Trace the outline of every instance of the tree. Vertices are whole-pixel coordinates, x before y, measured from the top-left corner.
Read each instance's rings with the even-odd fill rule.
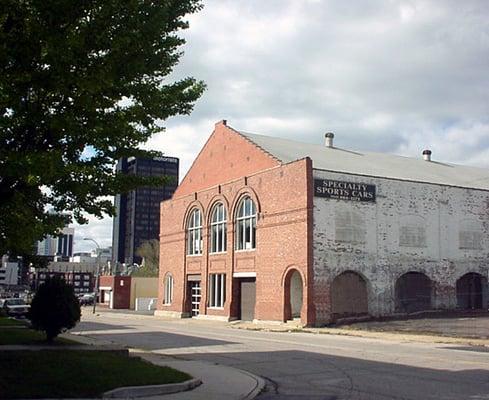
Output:
[[[64,330],[73,328],[80,319],[81,314],[80,305],[74,293],[72,286],[67,284],[64,280],[58,277],[47,278],[45,282],[39,287],[31,303],[30,316],[29,316],[34,329],[46,332],[47,341],[51,342]]]
[[[155,133],[164,129],[163,122],[170,116],[190,113],[195,102],[204,91],[205,84],[192,78],[170,81],[169,76],[182,54],[181,46],[186,42],[178,33],[189,26],[184,18],[187,14],[197,12],[202,7],[199,0],[5,0],[0,3],[0,253],[22,254],[31,252],[32,243],[48,234],[55,234],[58,229],[73,219],[80,223],[87,223],[86,213],[101,218],[104,213],[113,215],[114,210],[110,196],[142,186],[168,183],[166,179],[117,174],[112,166],[122,156],[157,156],[157,152],[134,150]],[[48,207],[54,208],[54,213],[47,213]]]
[[[157,277],[159,273],[159,241],[155,239],[143,242],[136,251],[136,255],[143,258],[143,265],[136,272],[132,274],[133,276],[150,277]]]

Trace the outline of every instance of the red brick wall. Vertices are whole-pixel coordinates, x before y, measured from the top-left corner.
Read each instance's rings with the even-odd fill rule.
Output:
[[[113,305],[113,309],[130,309],[130,300],[131,278],[130,276],[100,276],[99,287],[112,287]]]
[[[181,197],[197,191],[217,185],[240,177],[249,175],[261,170],[279,165],[280,163],[269,155],[252,144],[245,138],[229,127],[225,125],[225,121],[221,121],[215,125],[214,131],[195,160],[191,168],[177,189],[173,197]]]
[[[130,298],[131,280],[131,276],[114,276],[114,284],[113,297],[114,295],[113,304],[113,309],[130,309]]]
[[[161,204],[160,269],[160,284],[158,310],[184,311],[188,302],[184,285],[186,273],[200,273],[202,277],[202,300],[200,309],[202,314],[237,317],[236,287],[237,280],[232,278],[234,272],[256,272],[256,301],[255,318],[262,320],[283,320],[286,316],[285,274],[292,268],[298,269],[304,278],[303,299],[307,299],[312,286],[308,278],[312,257],[312,204],[308,196],[308,184],[312,176],[311,162],[309,158],[278,166],[276,161],[223,125],[218,124],[215,131],[186,178],[188,182],[168,201]],[[255,199],[259,211],[257,225],[257,249],[249,251],[235,251],[233,215],[240,199],[246,193]],[[226,254],[212,255],[207,254],[209,214],[215,201],[223,201],[227,210],[228,245]],[[185,243],[185,223],[188,212],[195,206],[203,210],[204,222],[203,239],[205,252],[198,256],[186,256]],[[209,273],[226,273],[226,300],[224,310],[206,309],[207,277]],[[174,289],[172,305],[162,305],[164,275],[169,272],[174,276]],[[311,306],[303,301],[301,316],[303,323],[313,324],[314,315]],[[228,143],[225,155],[218,152],[223,149],[224,143]],[[204,184],[209,188],[199,190]]]

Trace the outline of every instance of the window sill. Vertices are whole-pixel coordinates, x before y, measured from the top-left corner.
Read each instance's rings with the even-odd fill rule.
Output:
[[[171,306],[171,303],[165,303],[164,302],[163,307],[167,307]]]
[[[210,256],[215,255],[220,255],[227,254],[227,251],[224,251],[220,252],[210,252],[209,254]]]
[[[191,254],[193,255],[188,254],[185,256],[190,257],[200,257],[202,256],[202,252],[201,254]]]
[[[215,310],[224,310],[224,307],[219,307],[209,306],[208,309]]]
[[[251,252],[256,251],[256,248],[252,248],[254,249],[245,249],[235,250],[236,253],[240,253]]]

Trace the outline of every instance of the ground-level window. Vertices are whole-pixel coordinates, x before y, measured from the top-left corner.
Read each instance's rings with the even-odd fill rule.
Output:
[[[217,307],[221,308],[224,306],[225,298],[225,274],[210,274],[209,279],[209,307]]]
[[[164,304],[168,305],[172,303],[173,295],[173,278],[171,274],[167,274],[165,277],[164,284]]]

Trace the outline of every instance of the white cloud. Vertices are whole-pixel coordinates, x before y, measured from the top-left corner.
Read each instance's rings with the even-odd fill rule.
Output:
[[[183,58],[173,74],[176,78],[189,75],[205,81],[209,87],[190,116],[176,117],[166,122],[167,131],[157,135],[146,145],[181,159],[180,177],[184,175],[218,120],[228,119],[230,125],[238,129],[320,143],[325,132],[332,131],[336,134],[335,143],[342,147],[403,154],[419,157],[423,148],[431,148],[435,160],[489,167],[489,21],[489,1],[440,1],[403,0],[395,1],[373,0],[359,2],[274,0],[260,1],[208,0],[201,12],[188,18],[192,27],[183,34],[188,40]],[[90,232],[110,239],[111,221],[96,222],[99,231]]]

